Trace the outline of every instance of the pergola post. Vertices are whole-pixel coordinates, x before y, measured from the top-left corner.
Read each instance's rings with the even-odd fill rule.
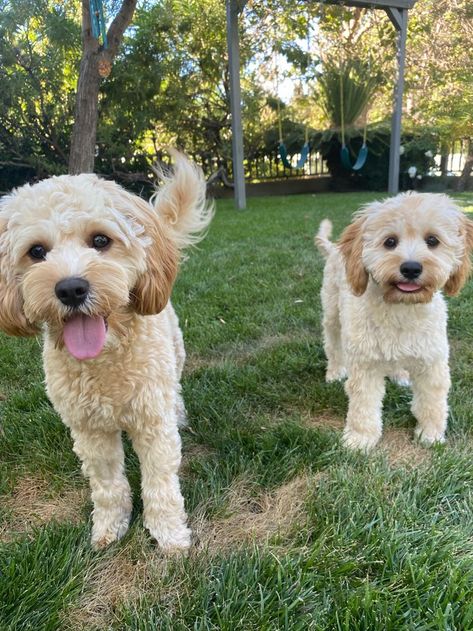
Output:
[[[386,10],[390,19],[398,32],[398,48],[397,52],[398,70],[397,80],[394,90],[394,99],[392,119],[391,134],[389,167],[388,184],[388,193],[393,196],[399,192],[400,159],[401,133],[401,125],[403,101],[406,48],[407,32],[407,25],[408,13],[407,9],[396,9],[392,8]]]
[[[235,204],[238,209],[246,209],[246,191],[245,191],[243,139],[241,107],[240,66],[239,35],[238,28],[238,19],[241,3],[237,0],[226,0],[227,26],[227,42],[229,63],[230,97],[232,140],[233,176],[235,195]]]

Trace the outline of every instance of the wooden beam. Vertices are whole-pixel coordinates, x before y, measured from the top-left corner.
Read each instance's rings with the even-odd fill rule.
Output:
[[[388,191],[390,195],[398,194],[399,188],[400,158],[401,130],[401,123],[403,102],[404,78],[407,34],[408,10],[403,10],[399,12],[400,24],[400,28],[398,32],[398,48],[397,52],[398,68],[398,74],[394,94],[394,107],[392,117],[392,123],[390,149],[389,173],[388,182]]]
[[[378,9],[394,8],[401,9],[411,9],[417,0],[344,0],[323,0],[322,4],[329,4],[342,5],[346,7],[358,7]]]
[[[244,172],[244,161],[243,138],[241,107],[240,64],[238,21],[238,16],[240,11],[239,4],[239,0],[226,0],[227,26],[227,41],[229,64],[230,90],[231,123],[232,133],[233,176],[235,196],[235,203],[238,209],[246,209],[246,194]]]
[[[386,8],[386,12],[392,24],[393,24],[397,31],[401,31],[402,27],[402,19],[403,21],[402,15],[403,11],[396,8],[389,7],[391,8]]]

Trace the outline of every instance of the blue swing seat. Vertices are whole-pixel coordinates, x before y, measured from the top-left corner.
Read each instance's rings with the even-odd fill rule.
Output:
[[[348,147],[345,145],[342,146],[340,155],[342,164],[344,168],[348,170],[359,171],[364,165],[366,161],[368,154],[368,149],[365,143],[364,143],[361,148],[354,164],[351,163],[350,153]]]
[[[301,150],[300,157],[294,168],[288,158],[287,150],[284,143],[279,143],[279,153],[281,160],[283,164],[286,168],[291,168],[302,169],[309,155],[310,151],[310,146],[309,142],[305,142]]]

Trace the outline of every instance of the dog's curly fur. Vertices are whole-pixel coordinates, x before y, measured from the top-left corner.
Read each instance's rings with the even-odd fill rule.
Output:
[[[322,290],[324,345],[328,363],[326,375],[327,381],[348,377],[345,388],[350,399],[343,442],[353,449],[369,450],[378,442],[382,431],[381,416],[385,377],[409,376],[413,390],[412,411],[418,422],[415,434],[427,444],[444,441],[448,410],[447,399],[450,383],[448,360],[447,309],[441,290],[448,295],[457,295],[468,278],[470,270],[470,254],[473,247],[473,225],[447,195],[409,193],[365,206],[344,231],[337,245],[330,242],[331,222],[326,219],[321,224],[315,242],[326,260]],[[417,276],[406,277],[401,270],[402,265],[405,271],[412,267]]]
[[[91,174],[53,177],[31,186],[25,185],[0,201],[0,328],[11,335],[33,335],[42,329],[44,338],[43,356],[47,391],[53,405],[70,431],[85,475],[89,478],[94,506],[92,540],[94,547],[103,547],[123,536],[127,530],[132,506],[130,489],[125,473],[121,431],[128,432],[141,465],[144,524],[164,551],[189,547],[190,537],[178,478],[181,450],[178,423],[186,417],[179,384],[185,356],[182,335],[169,299],[183,248],[197,240],[212,218],[212,206],[205,201],[205,182],[200,170],[176,152],[174,174],[165,178],[152,203],[148,203],[113,183]],[[72,318],[101,322],[105,343],[94,358],[78,359],[68,351],[65,330]],[[78,278],[88,280],[89,292],[84,302],[74,307],[63,304],[56,293],[60,280]],[[96,234],[110,239],[109,245],[101,250],[94,247]],[[42,246],[46,257],[33,259],[31,247]]]

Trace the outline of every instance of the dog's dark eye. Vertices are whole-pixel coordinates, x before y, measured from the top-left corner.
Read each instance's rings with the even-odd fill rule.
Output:
[[[92,237],[92,245],[95,249],[99,249],[98,250],[107,248],[111,242],[111,239],[105,235],[101,234],[98,234]]]
[[[393,249],[397,246],[398,242],[398,239],[395,237],[388,237],[384,242],[384,247],[386,247],[388,249]]]
[[[29,249],[28,253],[31,258],[37,260],[43,260],[46,258],[47,252],[46,248],[40,244],[35,244]]]
[[[436,247],[440,243],[438,238],[437,237],[433,235],[430,235],[426,237],[425,241],[428,247],[432,248]]]

